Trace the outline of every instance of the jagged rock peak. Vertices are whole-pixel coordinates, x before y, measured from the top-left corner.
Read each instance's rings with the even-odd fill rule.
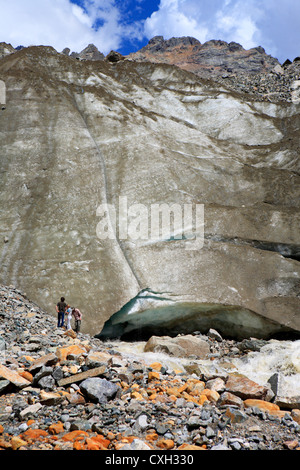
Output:
[[[97,47],[93,44],[90,44],[79,53],[73,52],[71,53],[71,57],[73,57],[80,60],[104,60],[105,58],[104,54],[99,51]],[[68,49],[64,49],[63,53],[65,53],[69,50]]]
[[[225,72],[235,72],[258,73],[268,71],[272,69],[279,64],[278,60],[267,54],[263,47],[259,46],[246,51],[241,45],[235,42],[228,42],[220,40],[211,40],[202,44],[197,39],[190,37],[173,38],[166,40],[161,36],[156,36],[150,40],[148,44],[139,51],[130,55],[130,58],[137,60],[147,60],[153,62],[163,62],[172,64],[206,77],[221,75]]]
[[[11,44],[8,44],[4,42],[0,42],[0,59],[14,52],[15,52],[15,50]]]
[[[169,39],[165,40],[163,36],[156,36],[149,40],[147,47],[145,45],[146,49],[148,46],[158,45],[158,44],[165,48],[169,47],[173,47],[179,45],[201,45],[200,41],[195,38],[189,36],[185,37],[173,37]]]

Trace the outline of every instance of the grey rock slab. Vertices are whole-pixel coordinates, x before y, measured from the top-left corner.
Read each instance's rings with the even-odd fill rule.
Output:
[[[110,382],[105,379],[98,378],[97,376],[93,378],[89,378],[83,381],[80,385],[80,389],[82,393],[92,400],[95,400],[100,403],[105,403],[110,399],[114,398],[119,388],[116,384]]]

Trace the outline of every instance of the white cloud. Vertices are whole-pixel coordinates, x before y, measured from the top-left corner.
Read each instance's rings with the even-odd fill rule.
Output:
[[[120,13],[113,0],[85,0],[84,4],[85,8],[73,4],[68,0],[9,0],[0,0],[1,14],[1,40],[9,42],[15,47],[19,45],[28,46],[34,44],[50,45],[59,51],[66,47],[79,52],[90,43],[94,43],[102,53],[107,53],[112,49],[117,49],[120,45],[124,36],[132,34],[130,28],[127,32],[127,27],[122,25]],[[96,28],[96,20],[100,26]]]
[[[235,1],[233,4],[232,0],[227,0],[222,8],[216,12],[214,26],[215,34],[219,34],[220,39],[237,42],[243,45],[244,48],[249,49],[259,45],[258,42],[260,34],[256,24],[256,20],[260,14],[254,6],[254,2],[252,2],[252,8],[245,8],[245,2]]]
[[[245,8],[245,2],[237,0],[203,0],[161,0],[158,11],[154,12],[145,22],[145,34],[149,39],[155,35],[163,35],[166,39],[175,36],[192,36],[197,38],[200,42],[204,42],[210,39],[220,39],[239,42],[247,48],[253,47],[257,45],[255,38],[258,32],[253,15],[249,12],[249,8]]]
[[[93,23],[91,18],[86,14],[82,8],[77,5],[73,4],[71,7],[74,17],[77,18],[80,23],[84,25],[84,24],[91,28]]]
[[[190,36],[194,37],[202,41],[204,41],[208,34],[208,29],[201,21],[198,7],[197,15],[193,15],[193,7],[196,3],[194,0],[187,2],[180,0],[161,0],[158,11],[152,13],[152,14],[145,22],[144,29],[146,37],[151,38],[157,35],[162,35],[167,39],[171,37]]]

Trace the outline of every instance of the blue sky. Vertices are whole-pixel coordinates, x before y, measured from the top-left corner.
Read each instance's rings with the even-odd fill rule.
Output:
[[[172,37],[193,36],[203,43],[211,39],[219,39],[239,42],[246,50],[260,45],[271,55],[278,58],[280,62],[300,56],[300,0],[8,0],[0,0],[1,14],[1,32],[0,41],[11,43],[14,47],[34,45],[52,45],[58,52],[68,47],[73,51],[79,52],[90,43],[95,44],[104,55],[114,49],[125,55],[135,51],[146,45],[151,38],[161,34],[166,40]]]

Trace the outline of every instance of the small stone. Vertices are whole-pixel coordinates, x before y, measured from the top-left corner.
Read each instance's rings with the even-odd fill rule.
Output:
[[[33,415],[33,416],[37,414],[43,407],[44,406],[40,403],[35,403],[37,404],[33,404],[20,411],[20,415],[19,413],[21,419],[28,419],[29,416]]]
[[[291,450],[292,450],[296,449],[299,445],[299,441],[297,440],[293,440],[289,441],[285,441],[283,444],[286,449]]]
[[[228,405],[232,405],[237,406],[241,408],[244,406],[244,403],[242,399],[235,395],[229,392],[226,392],[222,393],[218,402],[219,405],[221,406]]]
[[[293,420],[299,424],[300,424],[300,409],[293,409],[291,412],[291,416]]]
[[[241,410],[230,407],[228,407],[226,411],[225,415],[230,418],[231,423],[242,423],[248,419],[248,416],[243,412]]]
[[[175,444],[173,440],[171,439],[162,439],[158,441],[157,440],[156,446],[160,448],[165,450],[169,450],[173,448]]]
[[[219,342],[222,342],[223,338],[222,337],[216,330],[211,328],[208,332],[207,335],[211,338]]]
[[[26,431],[28,429],[28,425],[27,423],[23,423],[19,426],[18,430],[19,429],[21,433]]]
[[[39,358],[32,363],[28,370],[30,373],[34,373],[37,370],[41,369],[43,365],[44,366],[51,366],[57,363],[58,359],[56,355],[52,353],[50,353]]]
[[[49,426],[48,430],[49,434],[55,435],[61,433],[65,430],[62,422],[57,422],[59,423],[53,423],[53,424]]]
[[[148,382],[150,382],[155,380],[159,380],[160,378],[160,373],[155,371],[150,371],[148,375]]]
[[[141,414],[136,420],[134,427],[134,429],[135,429],[142,432],[147,429],[147,428],[149,425],[148,420],[148,416],[144,414]]]
[[[230,450],[230,448],[223,444],[218,444],[213,446],[212,445],[211,450],[215,450],[224,451]]]
[[[43,377],[38,381],[38,385],[39,387],[49,391],[54,389],[55,387],[55,380],[52,376],[48,375]]]
[[[211,402],[215,403],[219,400],[220,396],[218,392],[214,390],[206,389],[205,389],[200,393],[203,395]]]
[[[74,430],[64,435],[61,439],[64,441],[70,441],[72,442],[78,440],[82,440],[89,436],[89,435],[86,431],[80,430]]]
[[[216,391],[219,393],[223,392],[225,389],[225,383],[223,379],[219,377],[215,378],[206,382],[206,388],[209,389]]]
[[[9,386],[10,382],[9,380],[1,380],[0,378],[0,393],[4,392],[5,390]]]
[[[108,400],[113,398],[116,394],[119,388],[117,385],[105,379],[98,378],[97,376],[93,378],[89,378],[83,381],[80,385],[80,390],[91,399],[99,402],[100,403],[106,403]]]
[[[181,444],[178,448],[178,450],[190,451],[199,450],[205,450],[205,448],[204,446],[200,446],[193,444],[183,443],[185,444]],[[228,448],[227,450],[229,450]]]
[[[13,450],[18,450],[20,447],[27,446],[27,442],[19,437],[17,436],[13,436],[11,440],[11,445]]]
[[[45,405],[51,406],[52,405],[56,405],[60,403],[64,400],[63,396],[61,394],[54,392],[47,392],[43,390],[41,390],[40,395],[40,402]]]
[[[140,439],[136,438],[130,443],[126,444],[119,449],[120,450],[124,451],[129,450],[151,450],[151,447]]]
[[[212,429],[209,425],[206,430],[206,437],[210,439],[211,438],[215,437],[216,435],[216,433],[214,429]]]
[[[61,347],[57,348],[56,352],[56,356],[57,356],[59,362],[62,364],[66,362],[69,356],[73,358],[77,358],[85,354],[87,354],[87,351],[85,347],[81,345],[74,344],[66,347]]]

